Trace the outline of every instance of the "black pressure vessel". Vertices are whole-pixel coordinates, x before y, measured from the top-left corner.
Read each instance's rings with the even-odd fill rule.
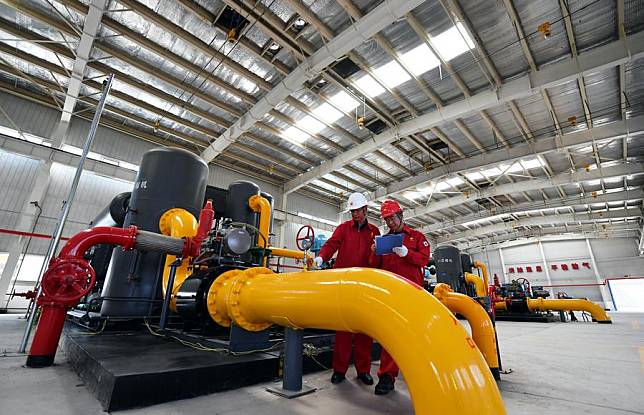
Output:
[[[90,223],[90,227],[105,226],[116,226],[120,227],[123,225],[128,208],[131,195],[131,192],[124,192],[115,196],[112,200]]]
[[[251,196],[256,195],[260,195],[260,188],[254,183],[247,181],[237,181],[230,184],[228,188],[228,192],[226,212],[227,212],[229,218],[236,222],[244,223],[255,226],[257,223],[258,217],[258,213],[254,212],[249,206],[248,201]]]
[[[437,282],[448,284],[453,290],[458,292],[461,284],[460,283],[461,276],[463,275],[462,268],[460,251],[455,246],[449,245],[441,245],[434,250],[433,257],[435,262]]]
[[[473,269],[472,260],[470,256],[471,255],[464,253],[460,254],[461,258],[461,262],[463,273],[468,272],[468,273],[472,273],[472,267]]]
[[[142,159],[123,226],[135,225],[141,230],[160,233],[159,220],[163,213],[172,208],[184,208],[198,218],[203,204],[208,177],[208,166],[200,157],[186,150],[171,148],[155,148],[145,153]],[[102,294],[104,298],[101,315],[116,317],[139,317],[148,315],[152,309],[153,301],[160,299],[161,287],[159,286],[165,259],[165,254],[153,252],[142,252],[134,250],[126,252],[116,248],[110,265]]]

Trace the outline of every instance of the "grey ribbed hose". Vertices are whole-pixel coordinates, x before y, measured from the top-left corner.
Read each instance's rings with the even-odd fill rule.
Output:
[[[184,243],[183,239],[168,236],[146,231],[138,230],[136,240],[135,249],[142,251],[157,252],[176,255],[181,255],[183,251]]]

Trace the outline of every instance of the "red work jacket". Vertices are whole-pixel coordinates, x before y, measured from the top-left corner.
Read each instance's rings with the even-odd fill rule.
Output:
[[[377,256],[374,255],[376,259],[375,264],[378,268],[395,273],[423,287],[423,269],[428,263],[430,256],[430,246],[423,233],[413,229],[404,224],[402,232],[404,235],[403,243],[408,249],[408,254],[404,257],[400,257],[394,253],[385,255]]]
[[[336,251],[338,253],[334,268],[361,267],[369,267],[371,256],[371,246],[374,242],[374,237],[380,234],[379,229],[375,226],[367,222],[359,228],[352,219],[339,225],[336,229],[331,237],[325,243],[321,249],[319,255],[325,262],[332,258]]]

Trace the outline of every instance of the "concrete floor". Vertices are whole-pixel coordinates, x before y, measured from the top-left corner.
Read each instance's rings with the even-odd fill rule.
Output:
[[[499,384],[508,414],[644,414],[644,314],[615,314],[612,326],[589,323],[534,323],[498,322],[499,340],[504,368],[513,370]],[[397,382],[395,392],[384,397],[373,396],[373,388],[357,383],[350,368],[348,382],[338,385],[329,384],[330,371],[305,376],[306,384],[318,388],[316,393],[292,400],[286,400],[265,392],[266,384],[133,410],[122,411],[118,414],[312,414],[404,414],[413,413],[409,394],[403,382]],[[66,362],[64,355],[59,354],[56,367],[42,369],[23,369],[24,357],[15,353],[24,325],[15,315],[0,315],[0,351],[5,351],[3,358],[0,352],[0,414],[100,414],[102,410],[98,402],[88,391]]]

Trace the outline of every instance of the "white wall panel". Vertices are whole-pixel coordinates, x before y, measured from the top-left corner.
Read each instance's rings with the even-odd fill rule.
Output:
[[[288,211],[296,214],[300,212],[335,222],[339,221],[338,220],[339,207],[333,206],[329,204],[312,199],[297,193],[292,193],[288,195],[287,206]]]
[[[9,153],[0,150],[0,228],[14,230],[21,211],[25,204],[29,202],[27,198],[34,182],[39,164],[39,162],[30,158]],[[0,251],[8,249],[9,242],[14,236],[0,234]]]
[[[60,111],[52,109],[0,91],[0,103],[11,119],[21,130],[41,137],[49,139],[55,128],[60,118]],[[5,115],[0,113],[0,125],[11,128],[15,128]]]

